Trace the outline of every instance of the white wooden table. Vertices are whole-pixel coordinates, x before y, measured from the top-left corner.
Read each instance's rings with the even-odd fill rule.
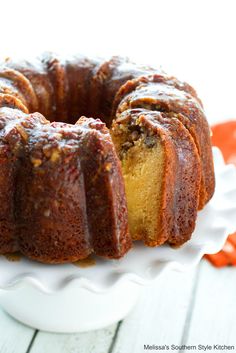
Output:
[[[203,259],[198,267],[189,273],[168,272],[157,281],[154,287],[148,287],[144,292],[140,301],[133,311],[126,319],[103,330],[77,334],[54,334],[36,331],[23,325],[11,318],[0,309],[0,353],[114,353],[138,353],[152,351],[144,349],[144,345],[169,345],[171,351],[171,345],[212,345],[217,344],[235,346],[236,352],[236,268],[215,269]],[[176,346],[175,352],[179,351]]]

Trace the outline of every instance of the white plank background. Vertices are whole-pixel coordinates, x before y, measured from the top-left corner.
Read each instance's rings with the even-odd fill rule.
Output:
[[[169,345],[173,344],[177,345],[186,344],[192,345],[205,344],[217,344],[236,345],[236,268],[230,268],[216,269],[203,259],[197,269],[187,273],[169,272],[154,285],[147,288],[135,309],[122,321],[102,330],[79,334],[52,334],[33,330],[17,322],[0,310],[0,353],[106,353],[139,353],[144,352],[143,344]]]

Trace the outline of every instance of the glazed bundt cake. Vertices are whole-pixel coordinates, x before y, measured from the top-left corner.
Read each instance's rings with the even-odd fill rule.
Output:
[[[92,253],[109,258],[120,258],[130,249],[132,240],[140,239],[148,246],[156,246],[167,242],[172,245],[179,246],[189,239],[194,229],[198,209],[202,209],[214,193],[214,175],[209,127],[203,111],[202,104],[192,87],[156,69],[135,65],[127,59],[115,57],[108,61],[77,56],[66,60],[51,53],[47,53],[34,60],[15,62],[8,58],[0,65],[0,254],[19,251],[28,257],[46,263],[56,263],[71,262],[85,258]]]

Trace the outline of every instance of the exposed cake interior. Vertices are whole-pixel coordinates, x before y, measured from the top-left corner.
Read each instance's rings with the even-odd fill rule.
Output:
[[[143,126],[137,117],[136,121],[118,119],[113,125],[111,132],[116,149],[121,161],[127,199],[128,209],[128,217],[131,236],[135,240],[140,239],[144,239],[145,243],[151,246],[157,245],[157,239],[160,232],[160,217],[161,193],[164,165],[164,151],[160,140],[157,135]]]

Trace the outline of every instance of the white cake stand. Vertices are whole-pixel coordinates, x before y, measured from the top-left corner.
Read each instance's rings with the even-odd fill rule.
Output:
[[[172,269],[183,271],[197,265],[204,254],[216,253],[221,249],[228,234],[236,230],[236,168],[231,165],[225,165],[219,150],[214,148],[214,155],[216,178],[216,190],[213,198],[203,211],[199,212],[196,229],[191,240],[179,249],[173,249],[168,246],[164,246],[157,248],[147,248],[139,244],[135,244],[134,248],[121,260],[106,261],[95,257],[95,265],[82,268],[71,264],[61,265],[45,265],[22,258],[18,261],[12,262],[7,260],[4,256],[0,256],[0,304],[6,312],[23,323],[38,329],[55,332],[79,332],[102,328],[125,317],[135,304],[144,286],[151,283],[167,270]]]

